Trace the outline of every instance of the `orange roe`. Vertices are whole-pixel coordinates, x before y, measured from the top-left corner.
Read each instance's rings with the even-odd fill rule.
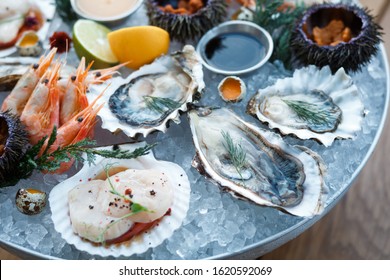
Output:
[[[226,100],[231,100],[229,101],[236,100],[241,94],[241,84],[239,80],[231,78],[227,78],[220,88],[220,90],[223,96]]]

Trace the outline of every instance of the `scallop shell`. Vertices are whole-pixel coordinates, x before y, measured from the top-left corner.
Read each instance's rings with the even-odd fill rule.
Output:
[[[102,120],[102,128],[106,129],[114,133],[118,131],[123,131],[127,136],[132,137],[138,134],[145,136],[154,131],[166,132],[168,122],[172,120],[177,123],[180,123],[179,114],[187,110],[187,104],[193,102],[195,95],[203,90],[204,86],[202,66],[193,46],[187,45],[182,50],[170,55],[165,55],[158,58],[152,63],[144,66],[130,75],[125,79],[118,77],[110,81],[110,84],[102,98],[97,101],[98,105],[105,103],[98,114]],[[165,111],[153,120],[145,119],[145,124],[133,124],[125,119],[142,119],[142,117],[149,118],[153,117],[153,111],[149,109],[142,103],[141,98],[150,97],[155,97],[139,91],[135,91],[140,95],[135,97],[133,95],[125,94],[126,87],[137,86],[139,79],[152,80],[153,86],[144,86],[148,89],[153,89],[152,94],[158,82],[161,87],[160,91],[168,90],[167,94],[172,94],[169,90],[172,84],[167,82],[163,83],[160,82],[159,75],[164,75],[169,76],[170,81],[186,76],[190,79],[190,83],[183,85],[178,81],[174,81],[175,85],[185,88],[185,92],[177,90],[179,97],[170,99],[175,101],[180,104],[178,108]],[[87,96],[91,103],[107,85],[101,85],[99,86],[91,87],[91,91]],[[122,110],[123,114],[119,118],[120,112],[113,112],[112,108],[115,106],[116,111]],[[132,111],[133,107],[142,108],[137,111]],[[117,92],[121,90],[125,92],[118,96]],[[181,71],[176,75],[178,67]],[[135,100],[133,105],[132,97]],[[115,96],[115,101],[111,98]],[[161,95],[158,97],[165,97]]]
[[[327,66],[320,69],[312,65],[295,71],[292,77],[280,79],[273,85],[259,91],[250,101],[247,109],[249,113],[268,125],[271,129],[277,129],[284,135],[292,134],[301,139],[316,139],[326,146],[330,146],[336,138],[347,139],[354,139],[357,132],[361,130],[362,122],[364,114],[364,106],[360,97],[358,88],[354,84],[352,79],[341,67],[333,76],[330,68]],[[337,119],[337,123],[334,128],[320,133],[299,125],[296,119],[290,118],[289,110],[279,109],[279,113],[275,113],[272,117],[268,114],[262,111],[266,103],[271,98],[275,96],[282,98],[295,98],[293,95],[300,96],[299,102],[309,102],[316,92],[320,92],[327,98],[323,104],[330,102],[336,106],[338,111],[341,111],[341,117]]]
[[[49,201],[52,213],[52,218],[55,228],[68,243],[73,245],[79,250],[88,252],[93,255],[99,255],[104,257],[111,256],[117,257],[122,256],[129,256],[142,253],[161,244],[166,239],[170,237],[176,229],[180,227],[184,219],[189,208],[190,188],[190,184],[187,176],[184,170],[179,166],[171,162],[155,160],[153,153],[131,160],[111,159],[107,159],[98,156],[93,167],[87,164],[75,175],[54,187],[49,196]],[[66,198],[69,191],[81,181],[87,178],[92,178],[103,171],[105,166],[111,163],[117,163],[128,168],[139,169],[157,169],[163,171],[172,181],[174,197],[170,216],[164,216],[158,225],[132,240],[123,243],[106,246],[97,246],[81,238],[73,232],[68,211],[68,203]],[[121,149],[133,150],[140,147],[144,146],[145,143],[119,145]]]

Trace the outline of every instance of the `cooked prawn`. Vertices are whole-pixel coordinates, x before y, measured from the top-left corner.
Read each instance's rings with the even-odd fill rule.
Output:
[[[87,138],[92,138],[93,130],[95,125],[97,121],[96,118],[97,114],[104,105],[104,103],[97,107],[95,107],[97,100],[101,97],[103,93],[101,93],[93,102],[82,111],[77,114],[70,120],[59,128],[57,132],[57,136],[55,141],[51,147],[50,146],[49,152],[52,152],[59,148],[74,144],[78,142]],[[62,173],[68,170],[73,164],[74,160],[68,162],[62,163],[60,168],[55,173]],[[45,150],[47,146],[47,139],[46,142],[42,148],[41,151]]]
[[[25,125],[30,137],[30,143],[35,144],[44,137],[50,134],[55,126],[59,126],[59,93],[56,85],[59,75],[61,64],[57,62],[50,71],[48,71],[44,74],[32,93],[21,115],[21,122]]]
[[[82,58],[78,68],[75,75],[68,78],[67,85],[60,90],[60,125],[64,124],[73,118],[77,114],[88,106],[88,101],[86,95],[86,84],[85,80],[88,76],[88,72],[92,64],[85,68],[85,60],[86,59]]]
[[[42,56],[37,64],[32,65],[19,80],[14,88],[4,101],[1,108],[2,111],[9,111],[14,114],[21,115],[23,110],[31,95],[37,85],[39,81],[48,69],[56,53],[56,49],[52,49],[46,57]]]
[[[60,80],[60,125],[61,125],[67,122],[84,109],[88,106],[88,101],[86,95],[87,90],[91,84],[99,84],[103,83],[112,77],[123,64],[115,66],[110,68],[99,70],[89,71],[92,65],[92,63],[86,66],[85,63],[85,58],[82,58],[78,67],[76,71],[75,75],[69,77],[65,86]]]

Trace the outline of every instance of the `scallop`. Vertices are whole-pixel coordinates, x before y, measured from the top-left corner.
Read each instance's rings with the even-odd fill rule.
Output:
[[[159,245],[173,234],[181,225],[189,208],[190,190],[190,183],[184,170],[175,163],[156,160],[152,153],[133,159],[111,159],[98,156],[95,161],[95,166],[84,165],[78,173],[54,187],[50,194],[49,199],[54,227],[68,243],[73,245],[78,249],[94,255],[119,257],[142,253]],[[136,222],[148,223],[153,221],[158,222],[158,226],[151,227],[147,232],[143,231],[133,239],[112,244],[111,241],[123,237]],[[148,211],[141,211],[128,217],[130,205],[130,200],[138,205],[145,207]],[[145,145],[145,142],[115,146],[115,148],[132,151]],[[108,242],[105,246],[96,244],[103,240]],[[106,171],[109,172],[110,183],[108,180]],[[102,147],[106,149],[110,147]]]
[[[19,189],[15,197],[17,209],[24,214],[29,215],[34,215],[38,214],[42,212],[46,205],[46,200],[47,196],[45,192],[39,190],[33,189]]]

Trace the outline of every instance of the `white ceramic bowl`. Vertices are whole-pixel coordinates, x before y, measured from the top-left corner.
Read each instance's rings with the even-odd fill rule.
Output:
[[[70,0],[71,4],[71,5],[73,9],[79,17],[95,21],[102,23],[111,24],[118,24],[125,20],[125,19],[138,10],[142,4],[143,4],[144,0],[137,0],[136,4],[134,6],[120,14],[116,16],[110,17],[105,17],[91,16],[86,14],[82,11],[79,8],[77,4],[77,0]]]

